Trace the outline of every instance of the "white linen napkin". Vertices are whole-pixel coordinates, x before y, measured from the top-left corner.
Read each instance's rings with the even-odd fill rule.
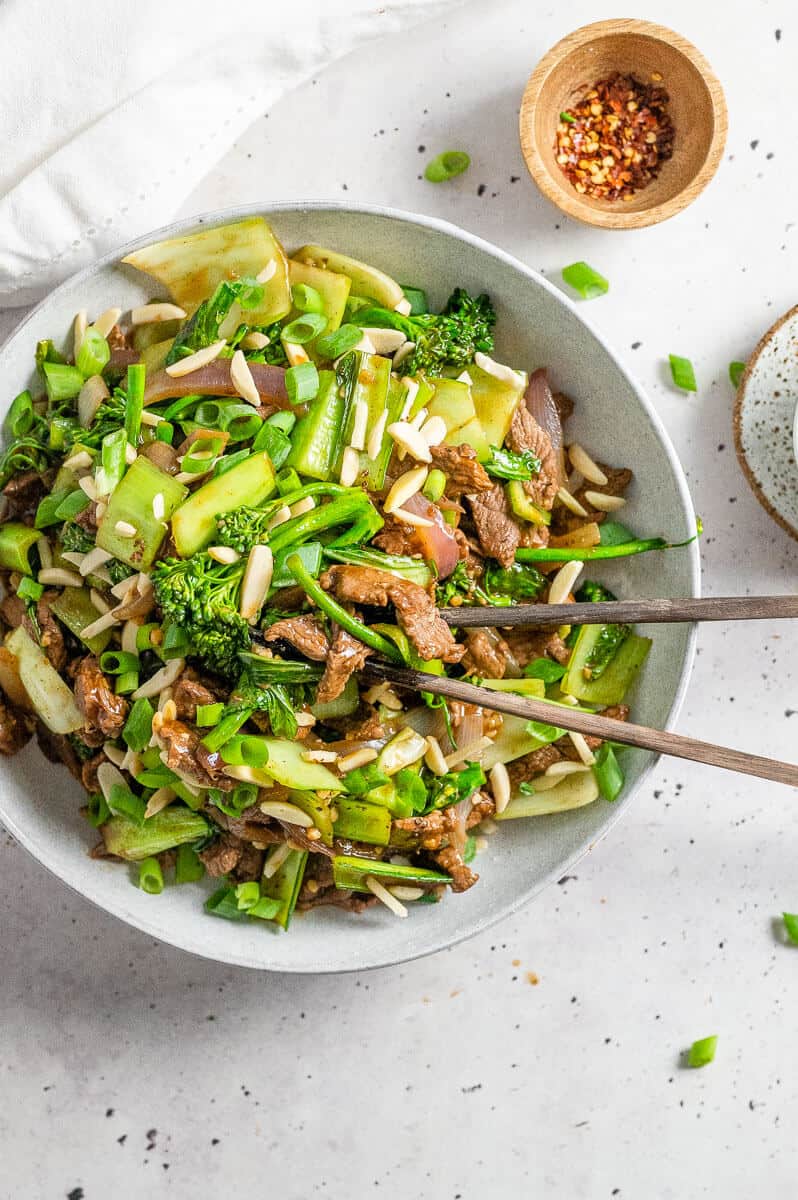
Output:
[[[4,117],[3,153],[0,157],[0,308],[33,303],[55,284],[106,251],[168,222],[185,198],[247,126],[289,89],[365,41],[378,38],[433,16],[463,0],[259,0],[236,0],[231,4],[198,0],[108,0],[97,8],[69,0],[2,0],[0,7],[0,109]]]

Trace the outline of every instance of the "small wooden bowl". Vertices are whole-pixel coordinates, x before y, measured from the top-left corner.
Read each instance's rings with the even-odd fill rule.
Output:
[[[696,198],[714,175],[723,151],[727,129],[727,110],[721,85],[704,57],[691,43],[670,29],[641,20],[613,19],[589,24],[568,35],[547,52],[528,80],[520,110],[520,138],[528,170],[541,192],[567,215],[588,224],[613,229],[633,229],[655,224],[682,210]],[[577,192],[556,161],[555,141],[560,112],[572,106],[594,83],[616,71],[632,75],[647,84],[655,73],[670,96],[669,109],[675,131],[673,156],[663,163],[659,176],[629,201],[592,199]]]

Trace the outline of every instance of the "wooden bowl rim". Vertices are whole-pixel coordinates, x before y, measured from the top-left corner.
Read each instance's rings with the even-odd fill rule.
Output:
[[[780,328],[788,321],[798,315],[798,304],[784,313],[763,333],[748,360],[736,392],[732,420],[735,449],[739,464],[748,483],[756,498],[771,518],[794,539],[798,542],[798,528],[790,523],[775,507],[764,492],[747,459],[742,442],[742,411],[746,396],[747,387],[761,355]]]
[[[708,61],[695,45],[678,33],[665,26],[643,20],[630,18],[601,20],[581,27],[561,39],[545,53],[529,77],[522,97],[519,115],[520,142],[527,169],[543,195],[569,216],[583,223],[610,229],[636,229],[656,224],[682,211],[702,192],[716,172],[725,146],[728,120],[727,108],[723,88]],[[561,183],[553,179],[540,154],[534,134],[534,122],[526,116],[527,110],[534,107],[550,74],[563,58],[586,45],[613,35],[644,36],[667,45],[687,59],[703,78],[709,95],[712,115],[712,138],[704,161],[694,176],[685,182],[681,190],[667,201],[649,208],[631,211],[591,208],[591,202],[568,192],[570,186],[564,175]]]

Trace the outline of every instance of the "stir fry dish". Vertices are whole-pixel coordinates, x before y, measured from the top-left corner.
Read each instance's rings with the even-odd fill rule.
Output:
[[[456,288],[440,312],[432,311],[418,279],[404,286],[369,264],[313,244],[287,255],[264,219],[254,218],[148,246],[123,261],[152,278],[159,298],[131,310],[76,315],[66,351],[45,340],[35,350],[35,384],[12,400],[0,464],[2,603],[0,751],[12,755],[34,734],[48,759],[64,763],[87,792],[85,816],[100,838],[92,856],[134,864],[135,883],[149,893],[209,876],[218,882],[204,904],[212,916],[287,928],[294,910],[332,904],[353,913],[380,902],[397,915],[477,883],[473,860],[499,823],[617,798],[624,782],[615,747],[558,728],[407,690],[369,676],[369,663],[383,660],[626,719],[625,697],[651,645],[627,626],[457,630],[442,620],[438,608],[613,598],[590,574],[590,562],[666,548],[664,538],[638,538],[616,519],[633,473],[598,462],[562,433],[573,402],[550,388],[544,368],[529,374],[494,358],[495,313],[490,298]]]

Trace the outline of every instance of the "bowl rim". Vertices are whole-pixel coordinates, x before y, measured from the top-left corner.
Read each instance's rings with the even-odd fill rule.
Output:
[[[666,26],[636,18],[620,19],[599,20],[580,27],[563,37],[543,55],[527,80],[519,109],[519,133],[522,151],[528,171],[541,193],[566,215],[584,224],[614,230],[638,229],[657,224],[682,211],[692,203],[711,181],[719,166],[725,145],[728,126],[728,112],[722,85],[707,59],[695,45],[682,35]],[[707,88],[712,116],[712,136],[706,156],[695,175],[685,183],[678,193],[662,203],[637,210],[592,208],[575,193],[571,197],[565,179],[557,182],[545,164],[534,133],[534,120],[532,114],[550,74],[564,57],[583,46],[609,37],[629,34],[640,35],[665,44],[688,60],[701,76]]]
[[[58,285],[25,316],[0,345],[0,362],[9,343],[23,333],[29,323],[62,287],[72,286],[112,265],[119,265],[125,255],[156,240],[178,236],[202,225],[220,224],[254,215],[275,216],[284,213],[334,211],[342,215],[354,213],[380,217],[444,234],[493,257],[550,294],[577,317],[630,384],[666,454],[676,482],[680,502],[688,519],[696,515],[682,466],[663,422],[640,386],[601,333],[579,311],[575,302],[547,279],[519,259],[482,238],[446,220],[386,206],[333,200],[315,199],[250,203],[184,217],[113,249]],[[310,968],[303,964],[270,964],[232,949],[222,957],[206,949],[201,938],[175,935],[171,929],[130,910],[124,901],[124,888],[119,888],[119,899],[110,904],[96,892],[89,872],[85,887],[44,857],[29,835],[4,810],[0,788],[0,819],[16,841],[26,849],[36,861],[75,892],[106,913],[174,948],[207,960],[279,974],[319,975],[336,974],[392,966],[434,954],[482,933],[518,911],[569,870],[615,826],[661,757],[652,754],[629,793],[614,805],[601,831],[586,838],[569,858],[488,915],[423,947],[408,946],[407,953],[379,956],[366,965],[339,966],[322,964]],[[672,729],[682,708],[694,664],[698,626],[691,626],[675,693],[663,728]],[[700,596],[701,583],[699,546],[696,541],[685,547],[689,557],[691,595]]]

